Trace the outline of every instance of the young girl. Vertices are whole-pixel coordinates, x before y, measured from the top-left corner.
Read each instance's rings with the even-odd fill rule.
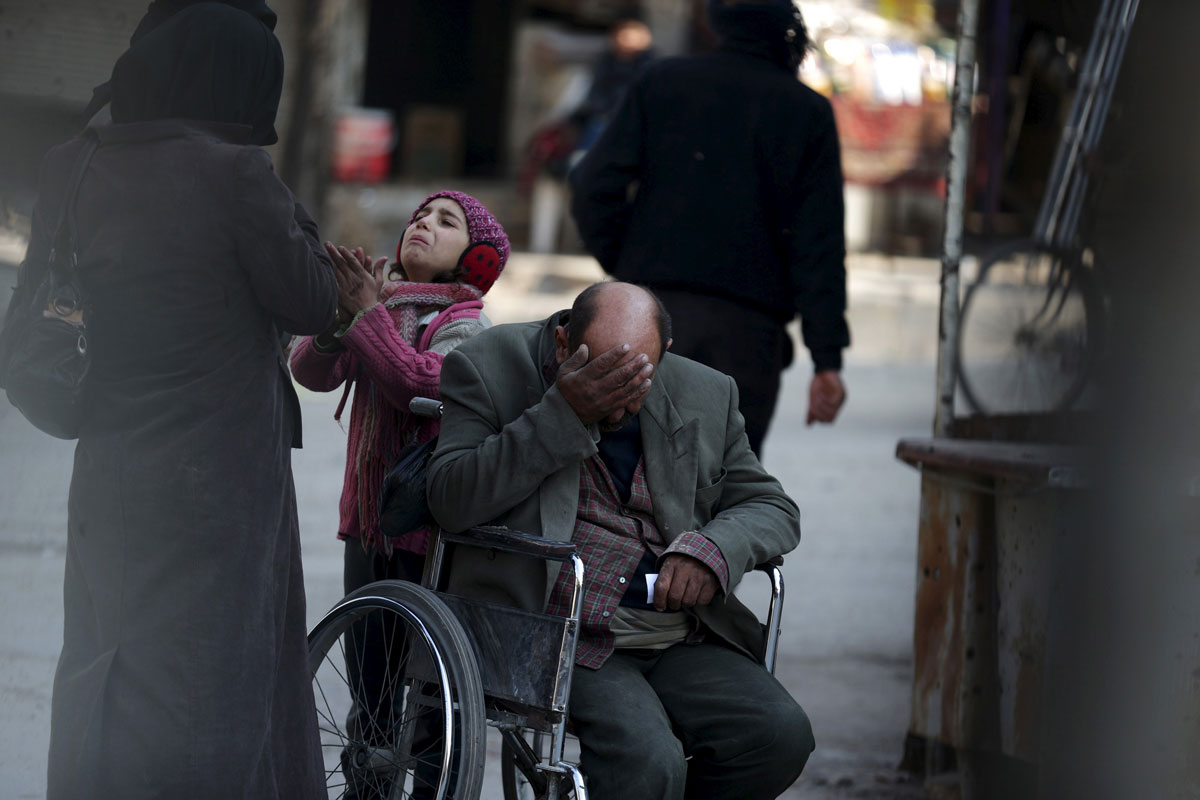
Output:
[[[401,280],[383,281],[384,258],[373,262],[361,251],[325,245],[337,270],[339,323],[322,334],[298,340],[290,359],[294,378],[305,387],[319,392],[346,386],[334,418],[340,418],[351,384],[355,385],[348,438],[347,459],[340,507],[339,538],[344,539],[344,587],[346,594],[381,579],[420,580],[430,530],[421,527],[396,538],[385,537],[379,527],[378,496],[384,476],[406,446],[436,437],[440,422],[411,414],[408,409],[412,397],[438,398],[440,372],[444,356],[462,342],[491,324],[481,315],[482,298],[502,271],[510,251],[504,228],[473,196],[444,190],[428,196],[414,212],[400,242],[393,268]],[[351,687],[352,707],[345,727],[357,740],[345,743],[341,757],[348,798],[390,797],[390,782],[358,764],[363,751],[391,748],[394,722],[388,676],[401,658],[377,619],[357,626],[350,635],[358,641],[347,649],[347,684]],[[418,735],[432,736],[427,723]]]
[[[491,324],[481,313],[482,299],[502,270],[509,254],[509,242],[501,225],[476,198],[455,191],[441,191],[428,196],[414,212],[400,242],[394,269],[402,280],[383,282],[383,258],[372,263],[358,251],[326,245],[337,270],[339,297],[339,326],[322,334],[298,340],[291,357],[292,373],[301,385],[319,392],[356,384],[351,412],[344,483],[340,504],[339,537],[345,541],[345,592],[386,577],[419,581],[429,530],[420,528],[394,540],[382,536],[378,522],[378,496],[383,477],[406,446],[436,437],[439,422],[410,414],[409,401],[415,397],[437,398],[443,357],[463,341]],[[344,393],[334,418],[340,418],[346,397]]]

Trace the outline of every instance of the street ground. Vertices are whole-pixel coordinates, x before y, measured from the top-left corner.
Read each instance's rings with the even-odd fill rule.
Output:
[[[764,462],[796,499],[802,510],[803,541],[785,563],[786,604],[777,675],[810,713],[818,745],[803,776],[784,798],[852,798],[916,800],[925,796],[919,783],[897,769],[908,724],[919,476],[892,457],[897,438],[928,433],[933,410],[937,274],[935,262],[863,258],[853,261],[850,277],[851,325],[856,339],[843,374],[850,398],[836,426],[805,428],[808,370],[799,365],[786,374],[779,410],[765,446]],[[0,800],[43,797],[52,677],[62,636],[61,586],[66,532],[66,497],[74,445],[38,434],[6,401],[0,400],[0,599],[8,613],[0,618]],[[338,397],[302,392],[306,447],[294,455],[311,626],[341,595],[341,544],[334,538],[346,434],[331,418]],[[516,255],[490,298],[487,312],[495,322],[537,318],[568,304],[575,291],[599,275],[589,260]],[[501,797],[493,758],[484,798]],[[765,586],[749,587],[750,601],[764,608]]]

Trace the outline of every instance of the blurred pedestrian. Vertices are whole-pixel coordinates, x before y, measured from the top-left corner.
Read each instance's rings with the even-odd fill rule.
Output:
[[[588,92],[570,118],[580,132],[576,148],[585,152],[597,140],[604,127],[624,98],[625,93],[640,73],[655,57],[652,32],[645,23],[635,18],[624,18],[614,23],[610,30],[608,47],[597,59],[592,69],[591,83]]]
[[[372,259],[361,251],[326,245],[338,270],[339,321],[323,334],[300,339],[290,357],[295,379],[310,390],[328,392],[344,386],[343,405],[351,384],[355,387],[348,437],[338,536],[344,543],[344,590],[348,594],[372,582],[387,579],[420,582],[430,531],[429,525],[388,537],[380,528],[379,497],[384,477],[406,446],[425,442],[438,435],[439,421],[410,414],[409,403],[414,397],[438,398],[443,358],[453,349],[491,324],[482,313],[482,298],[502,271],[510,250],[505,230],[476,198],[456,191],[440,191],[431,195],[414,210],[397,249],[398,280],[384,281],[384,259]],[[347,681],[354,695],[346,730],[362,732],[364,745],[389,751],[398,732],[380,723],[379,705],[390,701],[387,676],[399,669],[403,654],[390,648],[387,633],[375,627],[353,631],[358,642],[347,655]],[[382,778],[344,758],[347,797],[362,800],[387,798],[391,787],[380,785]]]
[[[596,141],[637,75],[655,58],[652,33],[646,24],[635,18],[623,18],[614,23],[609,32],[607,48],[593,63],[587,92],[568,113],[538,127],[531,136],[519,177],[521,190],[531,194],[530,248],[535,252],[552,252],[558,249],[560,228],[568,200],[565,179],[570,168]]]
[[[247,797],[287,799],[324,797],[320,741],[307,657],[305,597],[290,449],[301,444],[300,409],[279,344],[278,330],[319,331],[336,315],[336,280],[313,223],[278,177],[261,145],[271,140],[283,79],[283,53],[271,30],[243,11],[211,3],[188,8],[143,37],[117,61],[112,78],[112,123],[91,129],[100,141],[79,188],[76,218],[91,367],[70,492],[64,596],[64,640],[53,688],[47,795],[52,800],[75,798]],[[27,260],[44,261],[68,178],[84,143],[79,138],[51,150],[44,164]]]
[[[585,245],[612,276],[652,287],[667,307],[675,324],[675,351],[735,377],[751,448],[759,454],[777,399],[781,372],[794,359],[786,325],[797,312],[814,367],[807,422],[833,422],[846,396],[839,372],[850,335],[846,323],[842,178],[836,128],[829,101],[797,81],[797,70],[809,43],[804,24],[791,0],[708,0],[710,22],[722,41],[716,53],[655,62],[637,79],[595,145],[571,173],[572,211]]]

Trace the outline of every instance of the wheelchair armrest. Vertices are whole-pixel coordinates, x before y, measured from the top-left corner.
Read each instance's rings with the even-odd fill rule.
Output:
[[[771,586],[771,598],[764,627],[767,634],[761,656],[763,664],[769,672],[774,673],[777,658],[779,637],[781,633],[782,614],[784,594],[784,582],[782,568],[784,561],[782,556],[777,556],[755,566],[755,570],[766,574]]]
[[[782,567],[784,563],[784,559],[781,555],[770,558],[766,561],[756,565],[754,569],[759,571],[770,572],[772,568]]]
[[[440,534],[442,541],[448,542],[563,562],[570,561],[575,552],[575,545],[571,542],[555,540],[494,526],[480,526],[456,533],[441,530]]]

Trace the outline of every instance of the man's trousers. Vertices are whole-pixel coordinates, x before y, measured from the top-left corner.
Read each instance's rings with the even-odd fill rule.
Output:
[[[762,665],[720,643],[678,644],[667,649],[616,651],[600,669],[574,668],[569,711],[582,747],[581,765],[592,800],[767,800],[783,793],[800,774],[815,744],[808,716],[787,691]]]

